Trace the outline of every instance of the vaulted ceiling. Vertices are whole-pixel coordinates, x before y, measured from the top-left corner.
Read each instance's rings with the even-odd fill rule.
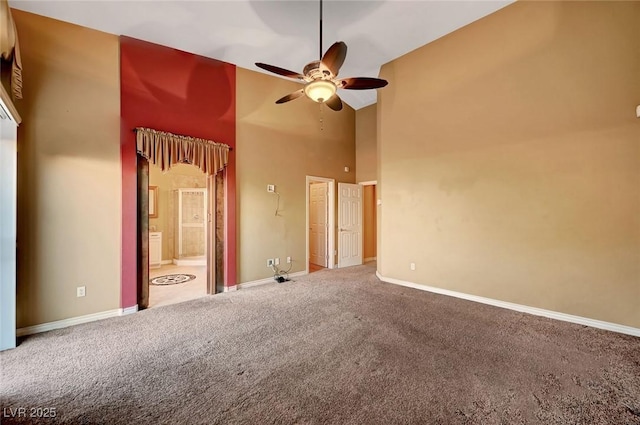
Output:
[[[91,0],[79,1],[57,0],[36,1],[26,0],[8,0],[11,7],[114,34],[133,37],[228,62],[243,68],[264,72],[255,66],[254,62],[263,62],[298,72],[308,63],[319,58],[319,0],[284,1],[260,0],[199,1],[179,0],[157,1],[135,1],[131,0],[111,1]],[[323,47],[325,51],[334,41],[344,41],[348,47],[347,58],[340,72],[341,77],[363,76],[376,77],[382,65],[510,4],[513,0],[499,1],[428,1],[424,0],[402,1],[395,0],[377,1],[360,0],[356,1],[323,0]],[[340,90],[340,97],[353,108],[358,109],[376,102],[376,90],[358,91]]]

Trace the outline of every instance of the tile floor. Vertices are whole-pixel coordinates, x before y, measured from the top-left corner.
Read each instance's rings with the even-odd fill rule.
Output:
[[[163,286],[149,284],[149,308],[157,307],[181,302],[205,296],[206,294],[206,266],[179,266],[171,264],[172,265],[164,265],[160,268],[150,269],[150,279],[160,276],[179,273],[196,275],[196,279],[183,283]]]

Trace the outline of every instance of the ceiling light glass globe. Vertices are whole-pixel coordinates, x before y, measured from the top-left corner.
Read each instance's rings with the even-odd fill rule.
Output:
[[[304,88],[305,94],[312,100],[319,103],[323,103],[333,96],[336,92],[337,88],[332,82],[324,80],[318,80],[307,84]]]

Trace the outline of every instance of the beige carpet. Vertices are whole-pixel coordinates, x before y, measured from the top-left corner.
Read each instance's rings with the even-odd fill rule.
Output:
[[[565,424],[640,424],[640,338],[632,337],[528,315],[379,282],[368,265],[335,271],[326,270],[289,282],[216,295],[121,317],[26,337],[17,349],[0,353],[2,424],[22,423],[109,424]],[[56,419],[16,418],[15,411],[20,408],[55,408]]]

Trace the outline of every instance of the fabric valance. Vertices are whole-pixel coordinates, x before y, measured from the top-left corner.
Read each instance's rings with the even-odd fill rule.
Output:
[[[7,0],[0,0],[0,57],[7,61],[12,61],[11,76],[10,80],[12,96],[16,99],[22,99],[22,65],[18,40],[18,36],[15,24],[13,20]]]
[[[230,147],[225,144],[217,143],[209,140],[175,134],[141,127],[135,129],[136,135],[137,152],[152,163],[157,165],[164,171],[168,170],[173,166],[180,163],[185,163],[197,166],[200,170],[209,175],[215,175],[228,164]]]

